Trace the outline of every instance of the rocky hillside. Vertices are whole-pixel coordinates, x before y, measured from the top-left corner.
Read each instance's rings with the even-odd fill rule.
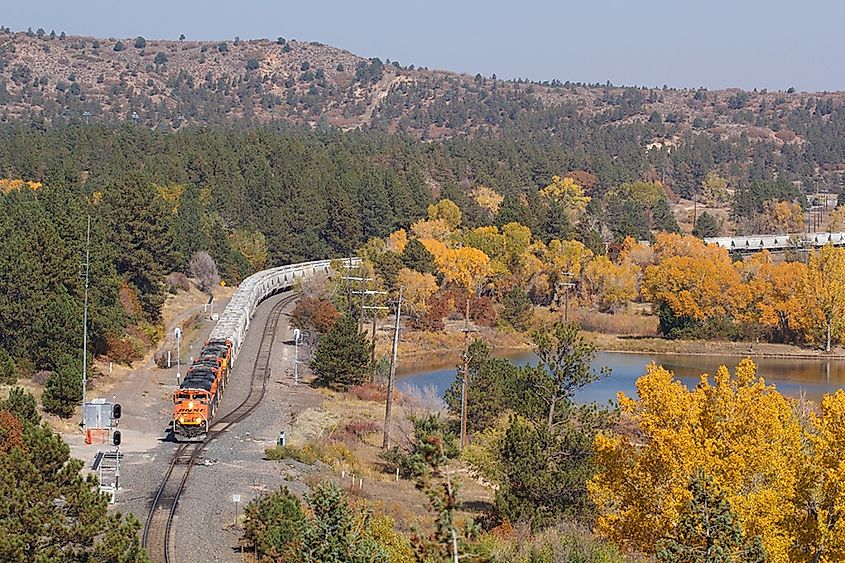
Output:
[[[442,139],[464,134],[484,136],[509,131],[530,135],[565,134],[565,123],[575,120],[592,125],[648,123],[656,144],[672,144],[688,130],[706,130],[724,138],[746,133],[750,139],[769,139],[777,144],[803,142],[789,121],[802,113],[827,115],[845,101],[844,93],[807,94],[803,93],[686,90],[551,83],[516,82],[403,66],[395,62],[364,58],[323,44],[280,40],[198,42],[41,35],[37,33],[13,33],[5,29],[0,34],[0,119],[134,120],[149,127],[179,128],[190,123],[283,122],[316,126],[326,124],[348,129],[363,127],[389,131],[401,130],[423,139]]]

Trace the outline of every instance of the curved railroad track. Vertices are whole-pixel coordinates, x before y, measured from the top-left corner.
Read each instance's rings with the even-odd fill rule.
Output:
[[[297,294],[291,294],[281,299],[271,310],[263,332],[250,380],[249,392],[244,401],[229,413],[213,422],[204,442],[183,444],[177,449],[161,484],[153,500],[143,529],[142,542],[152,561],[170,563],[172,546],[172,525],[179,499],[184,489],[191,470],[209,443],[217,437],[230,426],[248,417],[263,400],[270,371],[271,352],[280,318],[285,307],[296,298]]]

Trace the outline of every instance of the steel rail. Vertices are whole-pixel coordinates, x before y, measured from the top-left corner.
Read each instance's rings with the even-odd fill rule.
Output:
[[[212,423],[203,442],[185,444],[180,446],[175,453],[168,469],[151,505],[142,535],[142,545],[146,548],[151,560],[170,563],[172,546],[172,525],[179,499],[183,492],[191,470],[208,445],[231,425],[241,421],[249,416],[261,403],[266,393],[267,382],[269,378],[272,348],[275,339],[279,321],[285,307],[297,298],[298,294],[294,293],[281,299],[271,310],[263,331],[261,340],[251,376],[248,395],[238,406],[224,416]]]

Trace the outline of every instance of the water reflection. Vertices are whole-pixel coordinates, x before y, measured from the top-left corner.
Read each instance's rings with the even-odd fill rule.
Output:
[[[609,366],[612,370],[610,377],[586,387],[576,397],[576,401],[604,403],[615,400],[617,392],[623,392],[630,396],[636,395],[635,382],[644,372],[646,365],[653,361],[672,371],[679,380],[689,387],[695,386],[701,373],[713,374],[720,365],[726,365],[732,371],[742,358],[727,356],[694,356],[600,352],[595,359],[594,367]],[[803,390],[809,399],[817,401],[825,394],[845,386],[845,361],[833,361],[813,359],[760,358],[754,360],[758,365],[758,373],[766,379],[767,383],[774,384],[780,392],[790,396],[796,396]],[[400,377],[397,383],[399,389],[407,389],[411,386],[421,387],[434,386],[441,395],[455,378],[456,370],[454,366],[457,359],[447,360],[447,367],[435,367],[431,364],[423,364],[400,370]],[[505,356],[518,365],[534,364],[538,360],[532,352]]]

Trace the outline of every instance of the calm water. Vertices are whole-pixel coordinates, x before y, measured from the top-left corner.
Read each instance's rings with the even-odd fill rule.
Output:
[[[721,365],[725,365],[732,371],[742,358],[715,356],[695,356],[599,352],[594,362],[595,369],[606,365],[612,369],[610,376],[583,389],[576,397],[576,401],[604,403],[615,400],[617,392],[623,392],[630,396],[636,396],[635,380],[645,373],[645,366],[653,361],[672,371],[679,380],[689,387],[695,387],[700,373],[713,373]],[[775,384],[778,390],[787,395],[796,396],[803,390],[809,399],[819,401],[824,394],[845,386],[845,361],[828,361],[817,359],[762,359],[754,359],[758,366],[758,374],[763,376],[768,384]],[[444,368],[438,368],[422,364],[400,370],[397,385],[401,391],[413,386],[422,388],[434,386],[441,396],[455,378],[456,372],[454,365]],[[506,356],[518,365],[535,364],[538,359],[532,352]]]

